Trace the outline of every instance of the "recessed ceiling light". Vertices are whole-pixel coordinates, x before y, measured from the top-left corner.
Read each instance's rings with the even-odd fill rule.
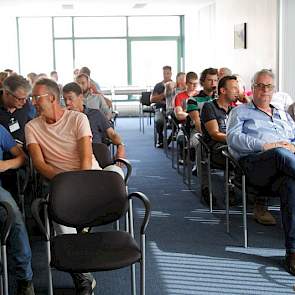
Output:
[[[72,4],[62,4],[62,9],[69,10],[70,10],[74,9],[74,5]]]
[[[148,4],[145,2],[141,2],[143,3],[135,3],[133,7],[134,8],[142,8],[146,6]]]

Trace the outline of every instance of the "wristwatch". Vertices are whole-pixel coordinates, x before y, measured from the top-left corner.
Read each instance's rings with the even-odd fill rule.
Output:
[[[122,143],[117,144],[117,146],[125,146],[125,145],[122,141]]]

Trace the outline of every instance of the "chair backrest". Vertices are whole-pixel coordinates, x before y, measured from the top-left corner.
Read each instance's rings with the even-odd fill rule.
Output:
[[[100,170],[86,170],[84,171],[74,171],[61,173],[56,176],[52,180],[50,185],[49,202],[48,206],[51,218],[58,223],[71,227],[80,228],[89,227],[111,223],[120,218],[126,211],[128,207],[128,200],[124,180],[118,173]]]
[[[151,104],[150,98],[151,94],[151,92],[142,92],[141,98],[140,99],[140,103],[143,105],[150,106]]]
[[[93,143],[92,146],[93,149],[93,153],[100,166],[100,167],[104,168],[112,164],[113,164],[113,162],[111,154],[109,149],[106,144],[102,143]]]

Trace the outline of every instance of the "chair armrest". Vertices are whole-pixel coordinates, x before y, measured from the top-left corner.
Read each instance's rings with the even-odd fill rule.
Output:
[[[17,178],[19,182],[20,194],[24,194],[25,191],[29,182],[31,173],[29,165],[24,165],[26,166],[21,167],[16,170]],[[24,170],[24,176],[22,179],[20,170]]]
[[[216,147],[216,151],[221,151],[222,153],[223,150],[227,150],[228,146],[226,144],[221,146],[220,145],[217,149]]]
[[[132,172],[132,166],[130,162],[126,159],[121,158],[117,158],[116,160],[115,158],[114,164],[118,163],[122,163],[126,166],[127,170],[127,172],[124,179],[125,184],[127,185]]]
[[[146,229],[149,222],[150,217],[151,213],[151,207],[149,199],[146,196],[146,195],[140,192],[134,192],[128,195],[128,199],[136,198],[140,199],[143,203],[145,208],[145,213],[143,221],[141,225],[140,230],[141,235],[145,234]]]
[[[230,163],[233,165],[234,169],[241,171],[243,175],[247,175],[246,174],[243,168],[235,158],[230,154],[228,150],[223,149],[222,152],[222,153],[225,157],[229,159]]]
[[[196,133],[196,136],[198,140],[202,146],[205,150],[208,155],[210,153],[210,149],[203,139],[203,138],[202,134],[198,133]]]
[[[46,199],[42,198],[39,198],[34,200],[31,206],[31,209],[32,215],[34,219],[39,227],[40,230],[44,236],[47,242],[48,241],[50,240],[50,233],[47,233],[47,232],[46,228],[41,219],[40,214],[41,210],[44,209],[48,202]]]
[[[4,208],[6,212],[7,216],[7,217],[3,224],[0,237],[1,237],[1,245],[6,245],[6,242],[11,229],[11,227],[15,219],[15,214],[14,216],[13,210],[10,204],[6,202],[0,202],[0,206]]]

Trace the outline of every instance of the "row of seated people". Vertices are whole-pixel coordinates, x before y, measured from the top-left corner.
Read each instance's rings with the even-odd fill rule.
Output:
[[[59,85],[51,79],[44,78],[36,81],[31,92],[30,83],[20,75],[12,75],[3,80],[3,89],[1,97],[0,120],[0,141],[1,157],[5,153],[10,153],[10,159],[1,159],[1,172],[21,167],[25,163],[27,151],[31,159],[34,167],[45,179],[50,180],[56,175],[65,171],[96,169],[102,169],[94,156],[91,142],[98,143],[102,142],[104,136],[110,138],[114,145],[117,145],[116,158],[125,158],[125,147],[119,134],[115,132],[106,116],[100,110],[88,108],[85,104],[82,87],[74,81],[63,86],[63,96],[67,109],[60,104],[61,95]],[[32,279],[33,275],[31,263],[31,251],[28,236],[21,213],[13,197],[7,190],[0,186],[0,201],[7,201],[12,207],[16,217],[8,241],[8,251],[11,262],[10,266],[14,269],[17,282],[17,294],[34,295]],[[92,294],[95,284],[93,276],[89,273],[85,274],[73,273],[72,276],[77,294]],[[56,233],[74,233],[75,229],[62,226],[56,224],[55,229]],[[104,168],[104,170],[117,172],[124,178],[123,170],[114,164]],[[0,212],[0,227],[5,215]],[[7,188],[16,187],[13,181]],[[32,98],[31,102],[27,99],[30,93]],[[21,143],[25,143],[23,147]]]
[[[222,152],[221,146],[227,145],[229,151],[239,162],[246,172],[247,181],[255,187],[270,187],[274,196],[280,196],[283,227],[284,226],[286,254],[285,260],[286,268],[291,274],[295,275],[295,225],[294,221],[295,207],[295,159],[294,155],[295,149],[295,123],[288,112],[285,111],[286,107],[278,108],[272,105],[275,84],[275,77],[271,70],[264,69],[256,73],[252,80],[252,97],[250,101],[244,101],[237,107],[236,102],[240,97],[239,85],[236,76],[228,75],[218,80],[217,70],[210,68],[202,72],[200,81],[203,88],[202,92],[197,93],[196,89],[198,81],[198,75],[192,72],[186,74],[186,90],[176,95],[174,111],[177,119],[181,122],[191,122],[193,127],[190,131],[191,146],[197,149],[200,147],[196,133],[201,133],[205,142],[211,150],[211,160],[218,165],[225,168],[225,159]],[[254,219],[263,224],[276,224],[275,220],[265,205],[265,199],[255,195]],[[202,194],[207,203],[209,203],[207,170],[200,166]],[[218,96],[215,95],[216,87]],[[276,183],[279,178],[281,183]]]

